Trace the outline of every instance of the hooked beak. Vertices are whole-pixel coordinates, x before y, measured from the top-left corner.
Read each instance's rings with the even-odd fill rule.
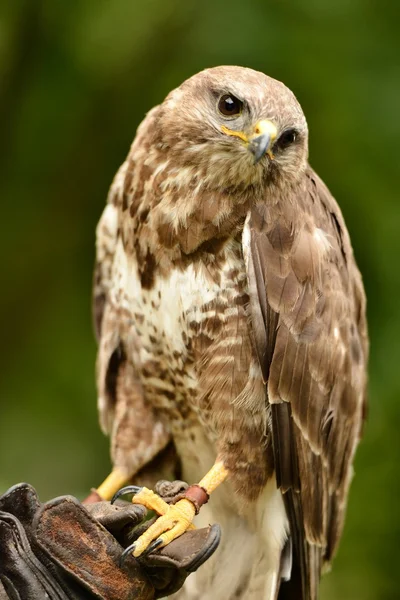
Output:
[[[249,144],[248,149],[254,156],[255,165],[257,164],[266,153],[267,153],[272,161],[274,157],[271,151],[271,147],[277,136],[277,130],[275,125],[270,121],[264,120],[257,123],[254,129],[254,135],[249,138]]]
[[[252,134],[248,136],[244,132],[231,130],[224,126],[221,127],[222,131],[228,135],[238,137],[246,143],[248,150],[254,155],[254,163],[257,164],[266,153],[272,161],[274,158],[271,148],[277,136],[277,128],[270,120],[260,120],[255,126]]]

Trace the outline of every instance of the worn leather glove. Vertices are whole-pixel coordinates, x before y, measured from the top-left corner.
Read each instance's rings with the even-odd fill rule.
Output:
[[[165,547],[139,560],[130,556],[120,565],[122,551],[138,537],[151,521],[143,521],[147,511],[141,506],[124,503],[113,505],[106,501],[84,506],[71,496],[64,496],[41,505],[33,487],[24,483],[10,488],[0,499],[0,600],[95,600],[151,600],[172,594],[182,586],[188,574],[194,571],[213,554],[219,543],[220,529],[218,525],[198,530],[191,530]],[[171,496],[171,487],[163,485],[167,495]]]

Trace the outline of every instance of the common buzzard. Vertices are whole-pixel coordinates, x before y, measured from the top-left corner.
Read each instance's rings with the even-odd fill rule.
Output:
[[[249,68],[217,67],[198,73],[169,94],[163,103],[150,111],[140,126],[126,160],[117,174],[97,230],[97,257],[94,292],[95,314],[99,342],[98,365],[99,410],[103,429],[110,434],[114,471],[97,491],[107,499],[173,441],[180,460],[183,480],[196,483],[176,505],[169,507],[144,487],[134,498],[163,514],[131,550],[135,556],[168,542],[189,527],[194,515],[218,485],[208,504],[202,507],[196,522],[219,521],[224,535],[216,557],[186,582],[190,589],[179,598],[269,600],[286,598],[316,600],[322,566],[332,559],[341,534],[355,450],[360,437],[365,409],[368,346],[364,290],[341,211],[328,189],[308,164],[308,131],[305,116],[293,93],[281,83]]]

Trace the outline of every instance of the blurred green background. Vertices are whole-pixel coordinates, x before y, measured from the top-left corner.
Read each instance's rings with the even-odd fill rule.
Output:
[[[370,367],[370,411],[365,440],[359,449],[344,538],[332,573],[324,579],[322,600],[388,600],[399,598],[399,480],[400,316],[398,305],[400,290],[400,214],[398,203],[400,119],[399,0],[241,0],[192,2],[188,0],[69,0],[14,0],[0,4],[0,287],[0,491],[21,480],[34,483],[43,499],[66,493],[84,494],[108,473],[108,443],[98,429],[94,380],[95,345],[91,325],[90,302],[95,226],[101,212],[112,177],[125,156],[136,129],[146,111],[189,76],[205,67],[221,64],[249,65],[284,81],[296,93],[307,115],[311,133],[309,159],[340,201],[367,289],[372,347]]]

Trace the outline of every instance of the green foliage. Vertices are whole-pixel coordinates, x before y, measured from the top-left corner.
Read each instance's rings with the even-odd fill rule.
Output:
[[[189,75],[205,67],[220,64],[241,64],[256,68],[288,83],[300,100],[310,123],[310,160],[340,202],[351,233],[356,255],[364,276],[369,302],[369,319],[372,344],[370,379],[370,412],[365,439],[358,454],[344,538],[332,573],[323,582],[323,599],[390,600],[398,597],[399,582],[397,561],[400,520],[398,516],[400,438],[398,434],[400,382],[399,374],[400,346],[399,292],[400,212],[397,205],[400,123],[398,112],[400,94],[398,11],[397,0],[239,0],[221,1],[157,0],[84,0],[76,1],[15,0],[0,7],[0,187],[2,210],[0,245],[1,310],[0,447],[1,490],[22,479],[35,484],[43,498],[66,493],[84,494],[105,476],[109,467],[108,443],[98,430],[94,381],[95,345],[92,334],[90,311],[91,271],[94,255],[94,231],[109,185],[146,111]]]

